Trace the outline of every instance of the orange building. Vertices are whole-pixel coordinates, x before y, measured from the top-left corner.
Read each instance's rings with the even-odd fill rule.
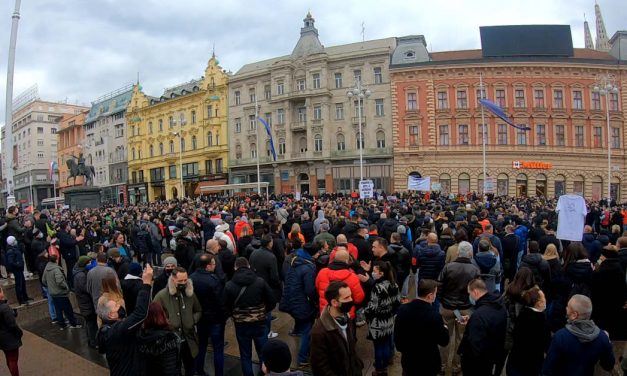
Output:
[[[70,173],[66,162],[71,159],[76,159],[71,156],[79,157],[82,152],[82,145],[84,142],[84,129],[83,127],[88,111],[83,111],[75,115],[65,115],[61,121],[57,134],[58,156],[59,190],[62,194],[65,188],[76,186],[80,186],[84,184],[84,177],[82,176],[75,178],[68,179]]]
[[[482,49],[428,53],[424,36],[402,37],[391,59],[391,79],[394,151],[394,189],[398,191],[407,189],[409,174],[431,178],[432,189],[449,193],[483,192],[483,124],[486,124],[486,163],[489,189],[499,195],[551,196],[574,192],[596,200],[607,196],[608,173],[608,145],[611,144],[611,195],[625,200],[627,189],[624,173],[626,167],[625,152],[627,114],[623,111],[627,103],[627,52],[613,48],[608,52],[573,48],[569,27],[541,43],[530,41],[534,33],[546,33],[544,25],[487,30],[482,29]],[[485,109],[482,113],[479,101],[482,91],[487,99],[499,105],[516,124],[531,127],[529,131],[521,131],[509,125]],[[607,92],[607,97],[595,89],[604,78],[617,89]],[[610,41],[612,46],[627,42],[627,32],[618,32]],[[608,111],[610,127],[608,135],[607,116]]]

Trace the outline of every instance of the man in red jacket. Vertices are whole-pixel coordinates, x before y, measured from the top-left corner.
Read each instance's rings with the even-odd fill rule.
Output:
[[[361,304],[365,298],[365,294],[358,277],[350,267],[350,257],[346,249],[339,247],[335,255],[334,261],[330,263],[328,267],[321,269],[316,278],[316,287],[319,297],[319,305],[321,312],[328,304],[324,293],[326,289],[332,281],[342,281],[346,283],[351,290],[353,301],[355,305]],[[351,319],[355,319],[355,308],[353,307],[350,311],[349,315]]]

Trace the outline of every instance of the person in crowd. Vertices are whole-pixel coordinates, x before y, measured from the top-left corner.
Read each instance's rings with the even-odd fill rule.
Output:
[[[196,332],[196,324],[199,320],[202,313],[202,309],[199,301],[194,292],[192,280],[188,278],[187,272],[184,268],[179,266],[172,271],[166,287],[157,293],[153,301],[160,303],[166,312],[168,321],[171,325],[182,341],[180,353],[183,367],[186,375],[193,375],[195,366],[194,360],[198,353],[198,340]]]
[[[409,293],[409,281],[408,279],[411,272],[411,254],[409,250],[401,244],[401,235],[397,232],[393,232],[390,237],[390,243],[388,247],[388,252],[395,261],[393,265],[395,269],[395,277],[398,285],[401,289],[401,300],[406,299]]]
[[[62,269],[58,264],[56,255],[51,255],[50,257],[42,278],[42,283],[47,286],[49,293],[53,300],[58,321],[61,330],[64,330],[67,326],[65,320],[68,320],[70,325],[70,329],[77,329],[82,327],[75,318],[71,303],[69,299],[70,288],[69,288],[66,277]]]
[[[536,284],[533,272],[528,267],[522,266],[507,287],[504,297],[504,302],[508,315],[506,339],[506,349],[510,350],[512,346],[513,337],[512,338],[517,318],[521,310],[525,305],[523,298],[524,293],[535,286]]]
[[[521,261],[521,267],[528,267],[533,273],[535,281],[541,289],[549,286],[551,279],[550,268],[547,261],[543,258],[539,248],[539,243],[535,241],[529,241],[528,254],[524,255]]]
[[[520,239],[515,233],[515,229],[513,225],[505,225],[505,234],[501,242],[503,250],[502,260],[503,268],[503,281],[507,280],[511,281],[516,273],[517,269],[517,261]]]
[[[416,266],[418,269],[418,274],[417,281],[422,278],[436,280],[444,267],[446,255],[438,243],[438,238],[436,233],[431,232],[427,236],[426,242],[418,244],[414,250],[414,255],[416,262]]]
[[[0,286],[0,348],[4,353],[10,376],[19,376],[19,350],[22,345],[21,337],[24,335],[16,320],[16,311],[11,308],[8,303],[3,290]]]
[[[365,292],[358,277],[351,268],[350,260],[350,256],[345,248],[339,246],[335,256],[334,261],[330,263],[328,267],[321,270],[316,277],[315,283],[319,298],[319,307],[322,314],[328,303],[324,292],[332,281],[343,281],[348,285],[352,293],[351,295],[353,303],[349,315],[350,319],[355,319],[355,310],[354,305],[362,304],[365,298]]]
[[[97,301],[107,301],[111,300],[114,301],[122,307],[121,309],[126,313],[126,304],[124,300],[119,280],[115,277],[109,275],[103,278],[101,284],[101,294]],[[102,321],[98,319],[98,327],[102,326]]]
[[[438,244],[439,244],[441,249],[446,253],[447,253],[449,247],[455,244],[456,242],[454,238],[453,231],[451,228],[447,227],[441,231],[441,236],[439,237]]]
[[[616,363],[610,340],[606,332],[600,329],[591,319],[593,308],[590,298],[584,295],[576,294],[570,298],[566,310],[568,322],[565,327],[556,332],[553,337],[543,365],[541,374],[549,376],[558,375],[593,376],[594,368],[597,363],[606,371],[611,371]]]
[[[618,255],[620,262],[621,266],[623,270],[627,271],[627,236],[621,236],[617,241]],[[627,208],[624,213],[627,214]]]
[[[394,327],[394,341],[398,350],[402,353],[401,362],[404,375],[417,375],[434,376],[441,373],[441,360],[438,346],[447,346],[449,342],[449,330],[442,317],[432,306],[437,296],[438,285],[434,280],[422,279],[418,282],[417,299],[401,306],[396,317]],[[469,242],[470,253],[472,256],[472,247]]]
[[[592,262],[596,262],[599,257],[600,257],[603,245],[601,243],[597,238],[594,233],[593,227],[588,225],[584,226],[584,231],[582,241],[583,246],[587,252],[591,261]]]
[[[320,225],[319,230],[313,240],[314,243],[318,244],[319,247],[321,247],[326,243],[330,250],[334,248],[336,244],[336,238],[329,233],[330,229],[329,224],[326,220]]]
[[[588,256],[588,254],[582,243],[575,242],[571,242],[567,248],[567,251],[564,257],[565,273],[571,287],[571,290],[569,296],[580,294],[590,297],[592,294],[591,287],[593,270],[592,263]]]
[[[499,279],[501,275],[501,266],[498,251],[490,242],[487,238],[482,238],[478,243],[478,250],[472,260],[473,264],[478,267],[487,286],[489,292],[497,292],[500,288]]]
[[[325,301],[329,303],[324,306],[320,317],[315,323],[311,332],[311,363],[313,374],[317,376],[361,376],[364,365],[356,350],[356,342],[354,322],[350,320],[348,314],[353,307],[352,291],[348,284],[342,281],[333,281],[324,289]]]
[[[262,350],[262,355],[264,360],[261,367],[263,374],[274,376],[303,376],[303,372],[298,370],[294,371],[290,370],[292,359],[290,349],[286,343],[277,339],[270,339],[264,346]]]
[[[372,340],[374,345],[375,363],[375,370],[373,375],[378,376],[383,376],[387,375],[387,366],[394,353],[394,344],[393,340],[394,326],[394,319],[400,303],[400,295],[398,286],[396,283],[392,265],[387,261],[378,260],[374,262],[371,275],[375,282],[368,302],[364,309],[364,312],[368,326],[368,338]]]
[[[79,254],[77,247],[79,242],[83,240],[85,236],[75,236],[71,235],[71,225],[68,221],[61,224],[61,227],[57,234],[57,238],[59,239],[59,250],[62,257],[66,264],[67,276],[69,279],[69,286],[72,287],[71,273],[78,258]]]
[[[461,370],[460,356],[456,353],[460,343],[465,329],[465,323],[461,322],[457,316],[470,316],[472,306],[469,300],[469,296],[467,288],[469,282],[478,277],[480,274],[479,268],[471,262],[473,255],[472,245],[466,241],[462,241],[458,244],[457,259],[445,265],[438,279],[441,284],[439,289],[440,299],[440,314],[448,329],[449,340],[447,345],[443,345],[440,352],[443,368],[448,364],[449,355],[451,351],[449,345],[453,346],[452,374],[458,374]]]
[[[163,262],[164,268],[161,274],[156,277],[153,286],[153,293],[152,291],[153,299],[156,294],[167,286],[169,278],[173,270],[178,267],[178,262],[176,258],[172,256],[168,256]]]
[[[15,282],[15,291],[18,302],[21,305],[27,305],[32,299],[28,295],[26,287],[26,282],[24,274],[24,256],[18,243],[18,240],[13,236],[8,236],[6,241],[7,245],[5,266],[8,274],[9,273],[13,274]]]
[[[625,271],[620,264],[618,253],[614,245],[608,245],[603,249],[595,270],[592,275],[591,283],[592,301],[595,308],[592,317],[597,325],[603,330],[606,330],[613,341],[617,340],[622,341],[627,340],[627,309],[624,308],[627,301],[627,284]]]
[[[487,285],[481,278],[476,278],[468,284],[469,301],[476,307],[470,317],[462,315],[462,320],[467,326],[458,350],[461,360],[462,372],[464,376],[495,376],[500,375],[504,364],[506,354],[504,348],[507,323],[507,312],[501,301],[500,296],[489,292]]]
[[[146,317],[141,326],[138,336],[137,343],[144,375],[175,376],[180,376],[180,358],[179,353],[182,341],[168,320],[167,315],[160,303],[156,302],[152,302],[148,307],[148,312]]]
[[[120,255],[125,260],[130,262],[131,258],[131,254],[129,246],[126,242],[126,238],[123,232],[116,232],[113,236],[113,241],[111,245],[110,243],[110,248],[117,248]]]
[[[367,263],[371,261],[373,257],[372,252],[372,246],[368,240],[370,236],[367,222],[363,222],[358,224],[358,229],[350,240],[350,242],[354,244],[358,251],[358,255],[357,259],[360,261],[363,261]]]
[[[138,333],[141,329],[141,324],[146,318],[150,301],[150,291],[152,283],[153,273],[152,267],[148,264],[144,269],[142,276],[143,286],[138,295],[135,310],[127,316],[125,311],[117,301],[104,299],[98,302],[96,309],[98,316],[103,321],[103,327],[99,329],[98,340],[99,352],[105,354],[111,376],[133,376],[142,374],[144,365],[138,347],[139,338]]]
[[[245,250],[251,243],[253,239],[252,235],[253,233],[252,227],[249,225],[241,228],[240,233],[241,234],[237,236],[237,242],[236,240],[237,248],[241,250]]]
[[[97,307],[99,297],[100,299],[102,288],[102,281],[106,278],[112,278],[117,280],[117,275],[115,271],[107,265],[107,260],[108,258],[107,254],[103,252],[99,252],[96,257],[97,265],[87,272],[87,288],[92,298],[94,309]]]
[[[202,254],[199,260],[199,265],[195,272],[190,275],[190,278],[193,282],[195,293],[199,300],[202,310],[202,314],[200,319],[197,324],[199,350],[195,360],[195,371],[197,375],[206,375],[205,368],[205,361],[209,340],[211,340],[212,347],[215,376],[224,376],[224,348],[225,342],[224,337],[226,320],[224,291],[225,285],[224,280],[215,273],[217,262],[216,257],[212,254]],[[246,231],[245,227],[242,231]]]
[[[445,265],[457,259],[458,257],[458,248],[459,244],[463,241],[468,241],[468,236],[466,230],[460,228],[455,232],[454,237],[455,243],[449,246],[446,252]]]
[[[546,317],[544,312],[546,308],[546,300],[543,292],[536,286],[522,292],[522,301],[525,303],[519,312],[513,332],[513,345],[509,354],[506,370],[508,376],[535,376],[540,374],[545,354],[548,349],[551,339],[551,334]]]
[[[179,266],[187,270],[189,269],[193,262],[196,255],[196,248],[193,241],[192,237],[186,229],[183,229],[177,238],[176,243],[176,249],[174,252],[174,257],[177,259]]]
[[[128,273],[129,269],[130,261],[119,252],[121,251],[117,248],[110,248],[107,253],[109,259],[108,264],[116,273],[119,281],[123,280]]]
[[[500,240],[494,233],[494,228],[492,224],[486,219],[485,226],[483,226],[483,232],[473,240],[473,249],[476,255],[479,250],[479,243],[481,240],[485,240],[489,241],[491,245],[495,248],[500,256],[503,252],[502,245]]]
[[[125,302],[125,307],[130,313],[134,310],[136,302],[137,296],[142,285],[141,280],[142,268],[140,264],[136,262],[132,262],[128,269],[128,274],[122,279],[120,283],[124,302]]]
[[[271,288],[275,296],[275,301],[280,301],[281,291],[281,283],[275,255],[271,252],[272,246],[272,236],[268,234],[262,236],[260,243],[260,248],[252,252],[250,256],[249,261],[252,270],[254,270],[257,276],[262,278]],[[272,311],[268,312],[266,321],[268,334],[267,334],[268,338],[274,338],[278,336],[278,333],[272,331]]]
[[[93,348],[97,348],[96,336],[98,328],[97,323],[97,317],[91,296],[87,287],[87,275],[86,266],[92,259],[88,256],[80,256],[73,272],[73,291],[75,294],[80,314],[84,318],[87,333],[88,345]]]
[[[276,304],[274,293],[268,284],[251,269],[248,260],[243,257],[237,257],[235,264],[235,271],[232,279],[227,282],[225,289],[225,298],[227,315],[233,317],[236,336],[239,347],[242,372],[244,376],[253,376],[252,361],[252,345],[254,341],[259,360],[263,361],[261,350],[268,339],[266,319],[268,313],[272,311]]]

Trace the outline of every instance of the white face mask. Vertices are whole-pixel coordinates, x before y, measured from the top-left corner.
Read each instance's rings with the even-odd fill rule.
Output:
[[[384,274],[378,273],[372,273],[372,278],[375,280],[379,280],[383,275]]]

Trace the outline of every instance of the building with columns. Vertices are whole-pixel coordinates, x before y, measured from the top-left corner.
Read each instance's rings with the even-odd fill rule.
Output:
[[[496,194],[516,196],[551,196],[575,192],[595,201],[606,196],[609,182],[613,197],[623,200],[627,197],[625,148],[627,125],[627,65],[627,51],[614,48],[627,40],[627,33],[619,32],[612,38],[609,52],[573,48],[569,27],[547,30],[546,26],[482,28],[482,49],[429,53],[423,36],[401,38],[392,58],[391,71],[392,110],[394,127],[394,190],[407,190],[408,175],[429,176],[436,189],[449,193],[483,192],[483,124],[486,124],[486,148],[487,172]],[[486,110],[482,111],[478,101],[481,95],[500,106],[516,124],[530,127],[530,131],[521,131],[509,125]],[[605,77],[616,89],[602,94],[595,90]],[[543,34],[543,43],[531,42],[531,37]],[[608,144],[611,145],[611,168],[608,168]],[[606,124],[609,111],[609,132]]]
[[[311,14],[307,14],[297,43],[291,54],[245,65],[229,81],[229,133],[230,183],[252,183],[257,181],[257,162],[259,162],[261,181],[269,183],[269,191],[277,193],[308,192],[316,194],[327,192],[350,192],[357,189],[360,176],[360,146],[363,153],[363,177],[374,181],[376,190],[389,192],[392,186],[392,131],[389,72],[390,55],[396,45],[396,37],[329,47],[322,46]],[[356,97],[348,98],[347,93],[359,82],[372,93],[362,103],[362,134],[359,133],[359,111]],[[272,156],[269,139],[265,127],[255,119],[256,113],[268,123],[276,152],[276,161]]]

